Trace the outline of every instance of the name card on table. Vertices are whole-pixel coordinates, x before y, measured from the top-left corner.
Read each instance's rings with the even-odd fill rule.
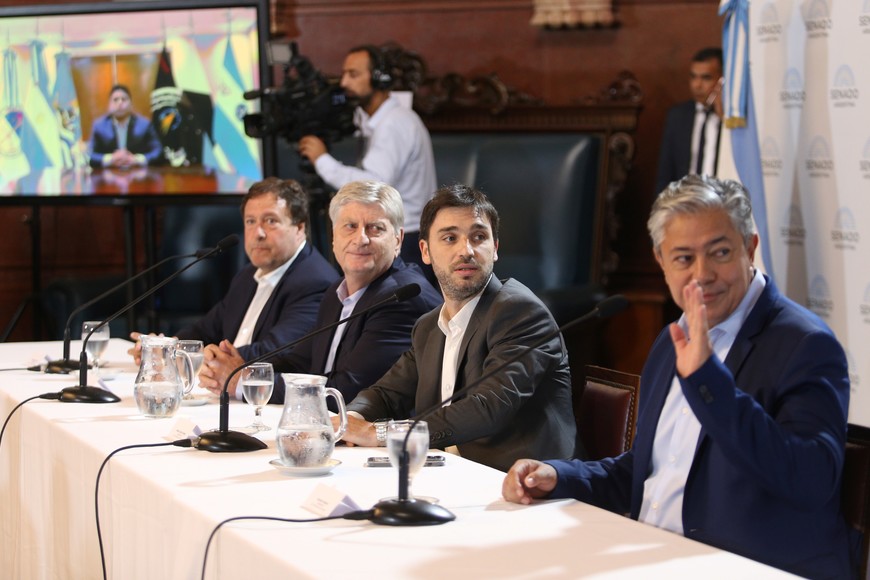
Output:
[[[302,505],[302,507],[320,517],[340,516],[353,511],[357,511],[361,509],[351,498],[336,488],[320,483],[312,492]]]
[[[201,428],[189,418],[181,417],[175,422],[169,432],[164,438],[169,441],[175,441],[180,439],[189,438],[193,439],[200,436],[202,432]]]

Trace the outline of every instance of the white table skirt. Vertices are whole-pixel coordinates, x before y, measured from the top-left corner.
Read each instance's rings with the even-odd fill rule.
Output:
[[[503,473],[449,454],[445,466],[424,468],[413,481],[412,493],[434,496],[457,516],[455,521],[441,526],[398,528],[344,520],[315,523],[236,522],[223,527],[211,545],[206,577],[212,579],[289,578],[442,578],[451,576],[489,578],[624,578],[653,577],[684,578],[787,577],[783,572],[575,501],[540,502],[528,507],[505,503],[500,496]],[[126,450],[113,457],[104,471],[100,491],[100,517],[109,579],[199,579],[207,537],[221,520],[242,515],[313,518],[301,505],[319,483],[334,486],[365,508],[397,491],[397,474],[393,468],[367,468],[362,465],[369,455],[385,455],[385,449],[337,448],[334,457],[343,462],[327,476],[297,479],[280,473],[268,463],[277,457],[273,435],[282,409],[268,405],[263,420],[274,429],[261,435],[270,448],[252,453],[218,454],[174,447]],[[173,419],[148,419],[139,415],[131,395],[135,369],[125,353],[130,343],[113,338],[107,351],[106,382],[123,400],[114,404],[80,404],[41,400],[31,401],[13,415],[0,446],[0,566],[4,579],[88,579],[102,576],[94,515],[94,487],[98,468],[108,454],[123,445],[163,442],[178,417],[187,416],[205,430],[218,426],[217,402],[197,407],[183,407]],[[76,378],[21,371],[0,372],[0,420],[5,420],[14,405],[32,395],[76,385]],[[0,346],[0,368],[29,366],[45,356],[59,357],[60,343],[13,343]],[[233,401],[230,413],[230,427],[249,424],[254,408]]]

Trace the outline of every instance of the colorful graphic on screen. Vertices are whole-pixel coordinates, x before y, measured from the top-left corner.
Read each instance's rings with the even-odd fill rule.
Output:
[[[2,54],[0,90],[0,195],[41,195],[239,193],[263,177],[263,143],[245,135],[243,116],[257,111],[257,102],[245,101],[243,93],[261,86],[259,15],[255,5],[74,14],[0,17],[0,50]]]

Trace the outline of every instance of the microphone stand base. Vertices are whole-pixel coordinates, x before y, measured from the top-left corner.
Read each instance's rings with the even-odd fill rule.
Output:
[[[380,501],[372,507],[373,514],[368,520],[379,525],[406,526],[440,525],[455,520],[455,515],[439,505],[417,499],[393,499]]]
[[[260,450],[267,448],[267,444],[259,439],[243,433],[234,431],[226,431],[214,430],[203,433],[194,445],[197,449],[212,452],[244,452]]]
[[[75,386],[66,388],[61,390],[59,401],[63,402],[80,403],[112,403],[119,402],[120,398],[113,393],[100,387],[86,386]]]

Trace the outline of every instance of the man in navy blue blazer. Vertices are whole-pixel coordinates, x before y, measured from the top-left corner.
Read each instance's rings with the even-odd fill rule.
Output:
[[[93,124],[89,147],[90,163],[93,168],[109,167],[126,168],[160,163],[163,159],[161,142],[150,120],[133,112],[130,89],[124,85],[116,84],[110,90],[108,113],[98,118]]]
[[[538,462],[524,459],[515,463],[504,480],[502,492],[506,500],[527,504],[534,499],[572,497],[812,579],[855,577],[858,541],[839,508],[850,388],[844,351],[829,328],[817,316],[779,293],[772,280],[752,267],[758,241],[745,188],[735,182],[691,175],[670,185],[656,200],[648,224],[655,252],[672,296],[684,314],[656,339],[642,373],[637,431],[632,449],[618,457],[585,462],[579,460]]]
[[[403,234],[404,213],[401,196],[393,187],[376,181],[354,181],[340,188],[331,201],[329,211],[333,229],[333,251],[345,277],[333,283],[326,291],[318,313],[315,328],[323,327],[380,302],[407,284],[418,284],[422,290],[416,297],[396,303],[387,304],[340,326],[332,331],[319,334],[271,360],[277,373],[288,372],[324,375],[328,377],[327,386],[337,388],[348,403],[362,389],[379,379],[411,344],[411,328],[420,316],[441,304],[442,298],[415,264],[406,264],[399,256]],[[249,358],[225,340],[213,359],[207,361],[201,374],[201,386],[218,393],[232,370],[242,365]],[[283,403],[285,385],[277,378],[270,403]],[[229,393],[238,397],[235,380],[228,388]]]
[[[231,342],[244,357],[253,358],[299,338],[313,327],[324,291],[339,278],[338,273],[307,239],[309,212],[309,197],[298,182],[270,177],[253,185],[243,199],[241,207],[244,225],[245,250],[250,262],[234,277],[225,297],[197,322],[177,333],[177,338],[202,340],[206,345],[206,361],[224,340]],[[137,357],[139,343],[130,353]],[[138,341],[139,333],[132,333],[131,338]]]

